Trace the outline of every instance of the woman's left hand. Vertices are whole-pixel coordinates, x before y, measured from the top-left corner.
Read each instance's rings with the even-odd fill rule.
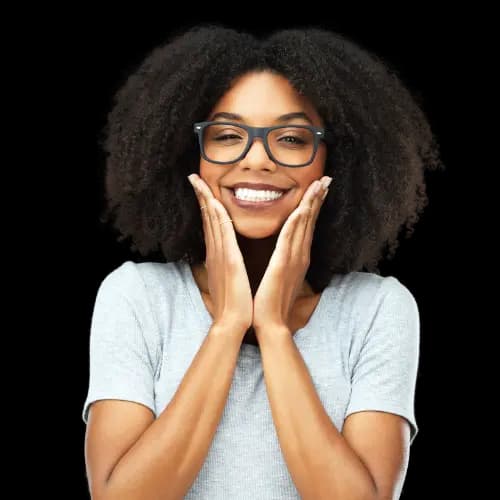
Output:
[[[325,176],[320,180],[314,181],[306,191],[299,205],[290,215],[281,229],[276,246],[253,300],[253,326],[257,337],[264,331],[271,331],[281,328],[289,328],[290,315],[296,298],[302,287],[304,279],[310,264],[310,252],[316,221],[327,191],[318,183],[328,181],[329,177]],[[319,191],[314,195],[314,188],[319,185]]]

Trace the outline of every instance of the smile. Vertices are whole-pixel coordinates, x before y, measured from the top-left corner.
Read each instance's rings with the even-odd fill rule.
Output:
[[[260,210],[268,208],[277,206],[287,197],[290,190],[284,192],[279,198],[268,200],[258,200],[256,201],[244,200],[236,198],[234,191],[231,189],[224,189],[230,193],[230,201],[237,206],[244,209],[256,210]]]

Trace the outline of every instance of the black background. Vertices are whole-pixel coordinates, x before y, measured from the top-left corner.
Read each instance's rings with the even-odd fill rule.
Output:
[[[277,5],[279,14],[270,18],[265,6],[246,4],[247,16],[236,13],[243,6],[224,7],[213,5],[214,12],[192,15],[133,8],[113,15],[91,10],[57,11],[58,19],[44,22],[40,41],[49,42],[37,51],[36,42],[31,48],[44,98],[44,118],[50,131],[43,151],[52,167],[45,177],[56,194],[44,200],[51,213],[53,225],[33,228],[52,260],[43,262],[62,279],[49,301],[58,305],[56,314],[46,307],[39,318],[43,325],[51,324],[50,350],[56,361],[46,368],[54,374],[49,393],[41,391],[38,407],[55,428],[43,446],[62,445],[56,459],[57,468],[42,479],[56,498],[88,498],[84,459],[84,424],[80,416],[88,385],[88,344],[91,315],[97,289],[104,277],[127,259],[136,258],[98,222],[103,200],[103,156],[97,141],[111,105],[112,95],[123,78],[148,52],[173,32],[200,22],[212,22],[256,32],[273,28],[313,25],[342,32],[393,63],[406,83],[423,97],[423,107],[438,138],[447,170],[427,175],[429,204],[409,241],[402,240],[396,258],[381,265],[382,275],[394,275],[414,293],[421,315],[421,359],[417,383],[416,416],[420,432],[411,449],[411,457],[402,500],[454,498],[467,492],[470,433],[471,391],[464,373],[471,331],[462,313],[465,301],[462,291],[472,272],[465,263],[464,232],[476,229],[462,200],[465,170],[469,162],[464,149],[467,131],[463,127],[464,108],[467,103],[464,62],[473,57],[465,31],[466,14],[456,12],[444,15],[429,12],[364,10],[353,15],[327,14],[318,6],[308,5],[314,12],[303,13],[306,6]]]

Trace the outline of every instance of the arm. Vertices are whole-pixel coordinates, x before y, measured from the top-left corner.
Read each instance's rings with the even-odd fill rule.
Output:
[[[138,435],[139,419],[129,423],[130,432],[123,428],[123,409],[113,422],[104,405],[115,401],[99,401],[91,411],[87,430],[86,447],[87,468],[92,497],[101,500],[143,500],[163,498],[170,499],[182,499],[190,488],[204,462],[223,411],[231,385],[242,337],[219,326],[213,326],[209,332],[170,403],[155,421],[149,409],[142,407],[143,412],[149,412],[149,420],[142,416],[143,428]],[[119,402],[136,408],[141,406],[133,403]]]
[[[266,385],[273,418],[284,457],[291,475],[303,499],[354,500],[365,500],[392,499],[396,481],[407,460],[407,454],[403,451],[409,447],[409,430],[407,422],[399,416],[381,412],[365,412],[351,415],[347,421],[342,434],[336,429],[322,405],[301,355],[297,348],[289,331],[272,331],[259,336]]]

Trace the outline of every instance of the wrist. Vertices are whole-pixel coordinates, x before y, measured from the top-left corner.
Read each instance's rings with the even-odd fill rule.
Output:
[[[289,328],[285,325],[270,325],[263,326],[259,327],[254,327],[255,333],[257,338],[261,338],[270,337],[274,338],[289,337],[291,336],[291,332]]]

